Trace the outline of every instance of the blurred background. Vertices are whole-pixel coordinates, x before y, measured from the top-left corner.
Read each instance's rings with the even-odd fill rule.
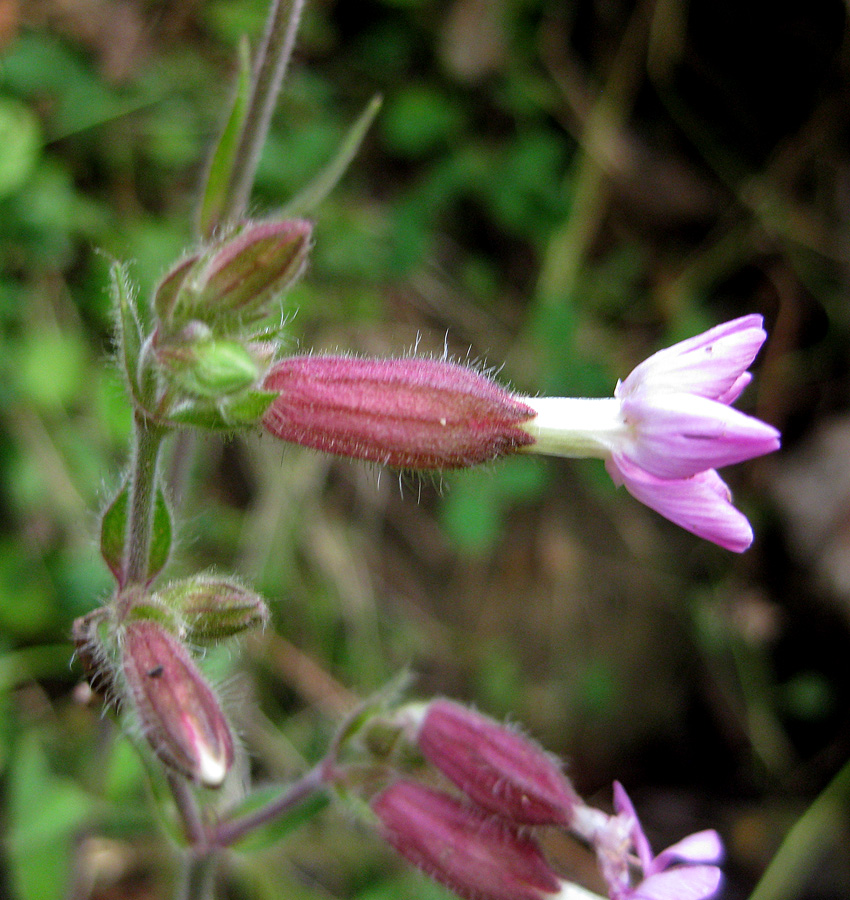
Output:
[[[498,378],[522,391],[602,396],[654,349],[746,312],[763,313],[770,335],[740,406],[783,430],[783,451],[724,472],[757,533],[753,549],[737,557],[677,529],[613,487],[599,462],[517,458],[471,472],[418,479],[261,439],[177,441],[167,469],[184,505],[171,576],[211,567],[240,573],[271,599],[274,627],[205,662],[226,694],[257,780],[289,778],[319,757],[342,713],[407,667],[414,697],[446,693],[518,723],[564,759],[580,792],[606,807],[615,777],[629,789],[657,849],[694,830],[716,826],[728,844],[726,899],[747,898],[787,832],[850,758],[850,53],[843,0],[776,3],[759,0],[309,0],[290,76],[259,173],[255,209],[262,214],[284,204],[332,157],[346,130],[375,92],[385,104],[349,173],[315,214],[315,248],[307,276],[288,297],[291,349],[448,353],[499,369]],[[99,512],[119,484],[129,436],[129,412],[111,356],[108,258],[124,259],[144,293],[194,239],[196,190],[228,97],[240,34],[258,39],[266,9],[259,0],[0,0],[0,828],[3,834],[0,895],[25,900],[169,897],[174,856],[138,756],[81,688],[69,638],[71,621],[109,597],[110,577],[95,548]],[[285,841],[255,840],[254,852],[232,856],[225,881],[227,897],[383,900],[448,896],[405,867],[345,813],[331,809]],[[846,793],[830,806],[769,897],[829,900],[850,896],[850,804]],[[590,858],[566,845],[553,847],[566,871],[598,888]]]

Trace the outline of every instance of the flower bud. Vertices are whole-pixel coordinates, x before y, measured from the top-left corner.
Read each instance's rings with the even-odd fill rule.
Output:
[[[401,780],[388,787],[372,801],[372,808],[378,819],[383,837],[403,857],[434,879],[467,900],[540,900],[559,891],[559,880],[543,856],[538,844],[530,837],[522,836],[508,823],[445,794],[408,780]]]
[[[160,282],[154,292],[154,307],[159,318],[163,321],[170,321],[181,289],[188,276],[200,258],[201,254],[197,252],[189,255],[178,261]]]
[[[458,364],[435,359],[362,359],[334,356],[300,356],[283,359],[273,366],[264,383],[264,389],[279,392],[262,421],[265,429],[281,439],[328,452],[403,468],[427,469],[467,467],[493,459],[534,442],[518,425],[535,414],[529,406],[480,373]]]
[[[189,641],[205,644],[214,643],[257,626],[265,626],[269,616],[268,610],[262,598],[237,583],[222,579],[201,576],[172,583],[157,592],[157,599],[168,608],[173,610],[181,621],[185,638]]]
[[[161,761],[190,779],[209,787],[220,787],[233,761],[233,742],[230,730],[216,697],[184,647],[157,622],[150,620],[133,620],[126,623],[123,630],[122,665],[124,679],[145,737]]]
[[[424,757],[478,805],[519,825],[569,825],[580,799],[554,759],[532,740],[489,718],[451,701],[439,699],[428,704],[416,734],[416,741]]]
[[[248,349],[237,341],[209,336],[209,329],[201,323],[192,323],[177,338],[157,346],[156,351],[157,359],[169,380],[184,393],[196,398],[214,400],[240,392],[254,384],[260,376],[260,367]]]
[[[265,315],[269,302],[293,285],[304,269],[309,251],[312,224],[304,220],[246,221],[233,233],[204,253],[189,257],[174,268],[160,285],[155,300],[157,311],[168,325],[178,328],[193,318],[215,326],[217,333],[227,333]]]

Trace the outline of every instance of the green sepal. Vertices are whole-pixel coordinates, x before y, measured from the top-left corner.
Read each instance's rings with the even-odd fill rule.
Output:
[[[236,88],[230,113],[220,138],[213,153],[199,210],[199,230],[203,237],[209,238],[220,224],[232,175],[233,165],[241,137],[248,108],[251,88],[250,80],[251,70],[250,52],[247,41],[243,39],[239,45],[239,55]]]
[[[104,512],[101,521],[101,534],[100,549],[103,558],[119,585],[123,585],[124,581],[123,570],[129,498],[129,483],[125,481],[121,488]],[[162,489],[158,487],[154,507],[152,532],[147,580],[151,582],[166,564],[170,554],[172,539],[172,517],[168,502]]]
[[[344,174],[357,153],[366,134],[382,105],[382,96],[374,95],[360,115],[347,132],[334,156],[295,197],[286,204],[280,213],[283,217],[301,216],[316,208],[334,188]]]
[[[201,258],[201,253],[194,253],[179,260],[163,278],[155,289],[153,303],[157,315],[162,322],[169,322],[185,280]]]
[[[131,605],[126,616],[126,621],[139,620],[153,621],[161,625],[176,637],[181,637],[181,626],[173,611],[153,597],[149,597],[143,602],[138,602]]]
[[[176,426],[190,427],[208,430],[230,432],[257,424],[272,403],[279,396],[277,392],[256,390],[230,399],[216,406],[204,405],[197,403],[187,403],[171,411],[168,415],[169,423]]]

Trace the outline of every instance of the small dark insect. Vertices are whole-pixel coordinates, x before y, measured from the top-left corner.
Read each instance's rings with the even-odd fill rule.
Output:
[[[147,671],[147,676],[151,678],[158,678],[163,674],[164,668],[161,664]]]

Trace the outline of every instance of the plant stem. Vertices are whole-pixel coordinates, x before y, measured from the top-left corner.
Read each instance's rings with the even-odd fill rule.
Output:
[[[221,218],[224,223],[233,221],[242,215],[248,204],[261,152],[265,142],[279,91],[287,69],[304,5],[304,0],[272,0],[264,36],[255,60],[251,95],[232,169],[227,196]]]
[[[198,805],[189,785],[183,777],[167,771],[167,780],[183,822],[184,832],[187,841],[198,851],[207,849],[210,845]]]
[[[850,761],[848,761],[789,831],[750,897],[750,900],[788,900],[800,896],[806,878],[819,860],[821,852],[825,850],[831,841],[839,840],[843,823],[847,820],[848,801],[850,801]]]
[[[264,806],[239,818],[220,824],[212,837],[212,842],[219,847],[230,846],[255,829],[270,822],[299,805],[324,787],[327,780],[327,764],[323,761],[295,782],[282,794]]]
[[[153,524],[153,514],[156,496],[159,453],[165,433],[164,429],[156,425],[137,411],[134,417],[134,443],[132,459],[127,523],[124,552],[123,584],[145,584],[148,580],[150,554]]]
[[[219,858],[215,850],[192,848],[185,852],[183,864],[182,880],[176,896],[179,900],[212,900],[213,896],[215,877]]]

